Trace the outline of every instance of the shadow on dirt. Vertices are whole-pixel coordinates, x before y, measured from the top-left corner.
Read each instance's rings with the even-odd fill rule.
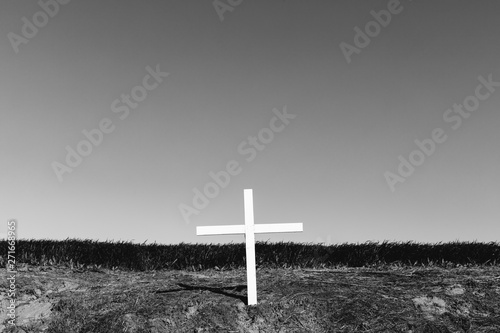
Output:
[[[182,288],[180,289],[159,290],[154,293],[167,293],[183,291],[190,290],[195,290],[208,291],[237,299],[248,305],[247,296],[236,294],[233,292],[240,292],[248,288],[246,285],[239,285],[226,287],[222,287],[218,288],[214,287],[202,286],[190,285],[182,283],[178,283],[177,285]]]

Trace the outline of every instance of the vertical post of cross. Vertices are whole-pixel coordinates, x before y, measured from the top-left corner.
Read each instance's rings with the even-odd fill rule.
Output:
[[[247,271],[247,286],[248,304],[253,305],[257,304],[257,292],[256,279],[255,234],[253,202],[253,193],[252,189],[244,189],[244,204],[245,226],[246,255]]]

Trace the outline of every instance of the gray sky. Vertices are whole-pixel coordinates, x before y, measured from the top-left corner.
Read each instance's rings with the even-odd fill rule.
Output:
[[[45,11],[36,1],[5,0],[0,7],[0,74],[0,149],[2,165],[0,175],[0,220],[18,219],[18,238],[82,238],[167,243],[190,242],[242,242],[244,236],[196,237],[195,226],[243,223],[243,188],[253,188],[256,223],[304,222],[303,234],[258,235],[257,240],[340,243],[391,240],[429,242],[460,240],[498,241],[500,233],[499,150],[500,134],[499,5],[497,1],[300,1],[244,1],[233,7],[225,0],[219,1],[230,9],[219,14],[211,1],[46,1]],[[212,196],[204,202],[195,196],[195,188]],[[233,172],[228,182],[220,172],[229,165]],[[222,185],[216,185],[209,172],[218,173]]]

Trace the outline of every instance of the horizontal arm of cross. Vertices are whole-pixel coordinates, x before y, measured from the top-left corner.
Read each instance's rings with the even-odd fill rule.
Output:
[[[196,234],[200,236],[203,235],[220,235],[241,234],[245,234],[245,225],[221,225],[217,226],[198,226],[196,229]],[[281,223],[279,224],[257,224],[253,225],[254,229],[254,233],[270,233],[293,232],[303,232],[303,223]]]
[[[217,226],[200,226],[196,227],[196,234],[201,236],[202,235],[220,235],[225,234],[223,235],[232,234],[244,234],[245,232],[245,225],[219,225]]]

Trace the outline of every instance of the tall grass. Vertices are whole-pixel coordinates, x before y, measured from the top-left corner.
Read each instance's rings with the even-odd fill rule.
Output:
[[[23,239],[17,241],[16,257],[17,263],[26,263],[32,265],[65,265],[71,267],[92,267],[96,266],[110,269],[141,270],[173,269],[178,270],[198,270],[214,268],[227,269],[245,267],[245,247],[244,243],[219,245],[211,244],[206,245],[181,243],[174,245],[144,244],[134,244],[130,242],[102,242],[90,240],[68,239],[63,241]],[[433,265],[443,266],[472,265],[500,265],[500,243],[458,242],[427,244],[408,242],[386,242],[380,243],[370,242],[358,244],[343,244],[326,246],[322,245],[286,242],[273,243],[256,242],[256,261],[258,266],[271,268],[288,267],[317,268],[343,266],[357,267],[387,264],[395,264],[412,266]],[[0,266],[5,267],[7,256],[7,241],[0,241]]]

